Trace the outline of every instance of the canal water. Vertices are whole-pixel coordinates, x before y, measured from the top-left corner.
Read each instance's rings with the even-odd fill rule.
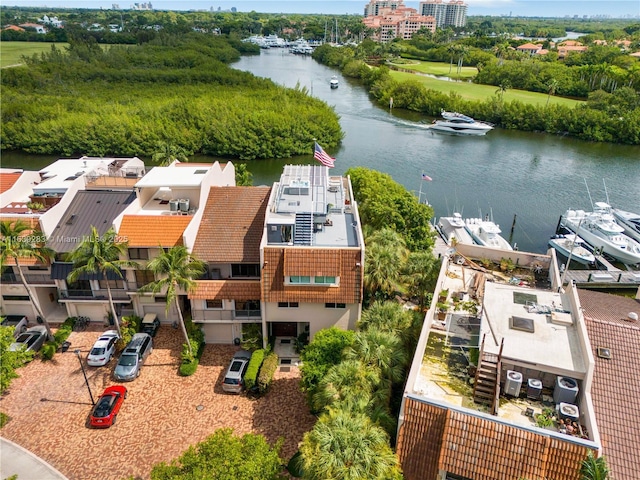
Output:
[[[516,222],[513,238],[521,251],[545,252],[549,238],[555,231],[559,216],[568,208],[590,209],[591,205],[585,180],[594,202],[606,200],[605,184],[611,204],[619,208],[640,213],[640,147],[583,142],[575,139],[551,135],[495,129],[484,137],[468,137],[439,134],[428,130],[432,119],[417,114],[379,106],[372,101],[364,88],[358,82],[342,77],[338,71],[320,64],[308,57],[290,54],[284,49],[269,49],[256,56],[244,57],[232,66],[290,87],[306,87],[311,94],[325,101],[335,109],[345,135],[340,148],[329,153],[336,158],[336,167],[331,171],[340,174],[351,167],[362,166],[387,173],[408,189],[422,194],[434,208],[436,217],[450,215],[456,210],[466,216],[492,215],[508,239],[515,214]],[[290,162],[307,163],[314,160],[309,156],[304,158],[262,162],[249,162],[249,168],[254,174],[254,184],[270,183],[278,178],[283,164]],[[331,89],[328,82],[333,74],[340,79],[339,89]],[[432,182],[420,180],[423,172],[432,178]]]
[[[605,183],[611,205],[640,213],[640,147],[593,143],[551,135],[495,129],[484,137],[450,136],[429,131],[431,119],[417,114],[379,106],[370,99],[365,89],[357,82],[341,76],[339,71],[319,64],[309,57],[291,54],[285,49],[262,50],[260,55],[244,57],[232,66],[289,87],[306,87],[310,94],[327,102],[340,117],[344,138],[338,149],[328,152],[337,159],[332,173],[341,174],[351,167],[362,166],[388,173],[398,182],[428,201],[434,208],[436,218],[458,212],[467,217],[491,214],[508,239],[513,219],[517,215],[513,239],[521,251],[544,252],[549,238],[554,232],[560,215],[568,208],[589,209],[591,205],[585,181],[595,202],[606,200]],[[254,176],[254,185],[269,184],[278,179],[286,163],[313,163],[311,143],[308,155],[296,158],[245,162]],[[2,166],[39,169],[58,158],[2,152]],[[340,87],[332,90],[328,84],[332,75],[338,75]],[[431,177],[432,181],[421,181],[422,172]]]

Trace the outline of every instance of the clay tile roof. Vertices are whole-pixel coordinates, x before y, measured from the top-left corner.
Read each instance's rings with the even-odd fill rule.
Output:
[[[552,478],[556,480],[578,480],[580,466],[588,451],[585,446],[478,416],[421,401],[408,397],[405,401],[404,420],[399,432],[397,450],[406,480],[415,480],[436,477],[440,469],[463,477],[478,480],[513,479],[525,478],[532,479]]]
[[[0,173],[0,193],[3,193],[11,188],[19,178],[23,174],[19,172],[13,173]]]
[[[222,300],[226,299],[243,300],[256,300],[261,298],[261,285],[259,280],[208,280],[204,281],[197,281],[197,285],[195,290],[189,294],[189,299],[215,299]]]
[[[332,276],[339,277],[341,270],[341,251],[336,249],[297,248],[285,250],[285,276]]]
[[[260,244],[263,233],[265,213],[271,187],[214,187],[210,189],[209,196],[206,203],[193,249],[193,254],[199,259],[209,262],[240,263],[260,263]]]
[[[171,247],[183,244],[182,236],[185,229],[193,217],[180,215],[174,216],[144,215],[124,215],[118,234],[118,235],[128,241],[130,247]]]
[[[638,425],[640,417],[640,399],[637,394],[640,390],[640,321],[630,321],[627,314],[634,312],[640,315],[640,301],[629,298],[587,290],[579,290],[579,296],[593,353],[595,364],[591,394],[604,453],[612,473],[612,478],[621,479],[637,478],[640,467],[640,458]],[[597,347],[610,348],[611,358],[606,359],[598,357]]]

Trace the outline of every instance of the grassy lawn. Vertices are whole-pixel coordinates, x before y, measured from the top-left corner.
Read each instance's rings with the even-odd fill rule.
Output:
[[[477,69],[474,67],[462,67],[460,75],[457,74],[457,65],[454,63],[451,67],[449,64],[440,62],[427,62],[415,60],[403,60],[409,63],[397,63],[391,62],[391,64],[399,68],[400,68],[426,74],[440,76],[447,76],[453,78],[472,79],[477,73]]]
[[[47,42],[18,42],[4,41],[0,43],[0,68],[4,68],[9,66],[13,66],[23,64],[22,56],[33,56],[31,55],[50,51],[52,44]],[[62,49],[69,45],[66,43],[57,43],[56,48]]]
[[[427,88],[444,92],[454,91],[466,99],[473,100],[483,100],[496,94],[498,87],[492,86],[475,84],[468,82],[455,82],[428,77],[404,72],[389,71],[393,78],[399,81],[406,81],[411,80],[420,82]],[[548,94],[509,89],[504,94],[504,101],[510,101],[517,100],[525,103],[537,105],[547,105]],[[555,104],[564,105],[571,108],[583,102],[582,101],[553,96],[549,100],[549,104]]]

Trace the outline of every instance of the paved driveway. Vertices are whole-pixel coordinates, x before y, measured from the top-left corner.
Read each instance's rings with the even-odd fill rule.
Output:
[[[0,401],[0,409],[13,418],[1,431],[2,436],[28,449],[51,464],[71,480],[102,479],[120,479],[130,476],[148,478],[152,466],[161,461],[168,462],[182,453],[190,445],[202,440],[219,428],[232,427],[238,435],[250,432],[263,434],[271,442],[284,436],[285,442],[281,455],[286,461],[295,452],[304,432],[311,429],[315,420],[309,412],[298,386],[299,378],[295,368],[290,372],[277,372],[271,389],[265,397],[254,401],[244,396],[224,394],[221,388],[222,378],[236,347],[216,345],[207,345],[196,374],[190,377],[180,377],[177,373],[182,338],[179,330],[163,326],[154,340],[154,348],[137,380],[126,384],[129,394],[118,416],[117,425],[105,430],[95,430],[84,427],[91,408],[89,394],[74,349],[80,349],[84,358],[99,334],[99,330],[72,333],[69,339],[72,344],[69,352],[56,354],[52,362],[36,360],[19,371],[21,377],[13,381],[10,391]],[[114,383],[110,375],[116,358],[108,366],[95,368],[85,366],[94,397],[98,397],[105,388]]]

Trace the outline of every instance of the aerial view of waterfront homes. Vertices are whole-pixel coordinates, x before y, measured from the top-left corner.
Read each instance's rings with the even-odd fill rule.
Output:
[[[228,134],[190,150],[171,142],[154,144],[137,131],[140,154],[63,154],[108,134],[95,126],[81,139],[73,122],[59,128],[41,118],[42,132],[56,141],[34,141],[21,121],[33,113],[20,92],[51,81],[44,68],[32,79],[25,73],[41,61],[62,61],[54,50],[49,60],[16,56],[3,67],[3,154],[8,154],[0,167],[0,478],[23,480],[152,479],[518,480],[635,480],[639,473],[640,363],[640,205],[634,213],[600,201],[590,211],[566,209],[545,251],[525,252],[506,239],[491,216],[435,215],[433,206],[386,174],[360,165],[339,173],[331,153],[342,137],[336,114],[299,88],[294,93],[227,71],[223,61],[215,60],[221,97],[242,105],[255,92],[274,92],[283,104],[303,103],[295,128],[264,129],[264,142],[250,142],[247,124],[261,117],[226,106],[209,135]],[[463,76],[470,49],[482,44],[494,59],[473,64],[473,75],[497,75],[499,65],[563,62],[556,70],[610,55],[618,68],[598,73],[599,91],[566,77],[527,92],[534,108],[562,111],[562,101],[588,104],[584,112],[605,111],[637,120],[640,107],[637,86],[640,19],[632,13],[609,29],[599,16],[531,19],[542,35],[508,33],[510,14],[473,20],[473,2],[426,0],[417,9],[386,0],[373,0],[331,24],[332,13],[302,15],[278,24],[279,15],[216,9],[177,13],[140,2],[127,9],[44,9],[26,5],[1,9],[3,49],[37,35],[63,35],[79,58],[98,55],[95,45],[131,37],[129,56],[142,44],[158,40],[156,54],[177,39],[163,33],[229,37],[220,57],[281,47],[284,54],[329,64],[347,49],[369,44],[367,73],[388,56],[390,68],[444,68]],[[167,131],[183,133],[194,146],[204,135],[200,119],[177,131],[172,119],[202,95],[201,108],[221,108],[196,83],[211,81],[208,72],[184,87],[180,107],[160,105],[154,79],[146,92],[136,85],[116,109],[146,100],[151,136],[160,134],[153,123],[164,117]],[[429,129],[448,142],[484,140],[507,126],[473,118],[490,110],[456,111],[443,105]],[[257,160],[286,159],[273,181],[254,187],[245,159]],[[172,70],[159,76],[171,84],[198,56],[190,50],[186,58],[165,58]],[[511,83],[491,84],[491,106],[501,112]],[[602,142],[634,144],[632,124],[615,138],[585,127]],[[555,31],[576,24],[588,31],[579,40],[554,41]],[[32,168],[17,163],[36,150],[53,158]],[[347,88],[342,76],[333,75],[325,90],[338,95]],[[381,93],[385,108],[408,108],[396,90],[391,101]],[[85,108],[49,104],[48,96],[39,114]],[[432,58],[422,52],[419,42],[433,42]],[[402,77],[369,90],[373,97]],[[575,87],[565,100],[556,91]],[[307,19],[307,33],[299,30],[300,17]],[[505,48],[491,49],[498,34]],[[424,172],[419,180],[427,185],[434,180]],[[245,98],[232,95],[234,81]],[[468,82],[476,96],[483,85]],[[121,147],[135,135],[123,133]],[[92,118],[86,109],[76,117]]]

